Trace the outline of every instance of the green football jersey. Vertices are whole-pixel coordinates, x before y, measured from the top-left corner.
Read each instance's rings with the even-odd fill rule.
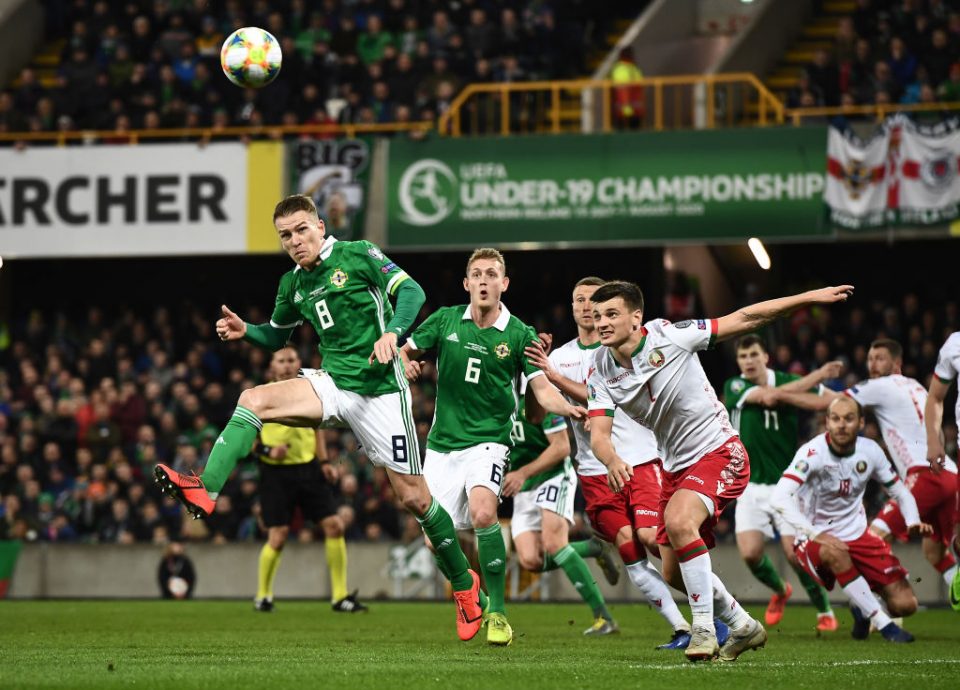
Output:
[[[797,408],[785,404],[772,409],[745,401],[746,393],[757,385],[741,376],[728,379],[724,388],[724,400],[733,425],[738,431],[750,459],[750,482],[760,484],[776,484],[792,460],[797,448],[799,427],[799,414]],[[767,369],[767,386],[778,386],[801,378],[795,375]]]
[[[445,453],[489,442],[510,445],[510,435],[518,406],[520,375],[542,374],[524,355],[525,346],[538,339],[534,330],[515,317],[502,304],[500,315],[493,326],[481,329],[473,322],[469,305],[441,308],[426,319],[407,340],[415,350],[437,349],[438,386],[434,421],[427,442],[428,448]]]
[[[330,374],[338,388],[364,395],[378,395],[403,390],[408,386],[399,357],[389,364],[368,363],[368,358],[393,315],[393,309],[388,298],[408,276],[377,247],[368,241],[339,241],[327,236],[321,248],[319,265],[308,271],[298,266],[282,276],[271,321],[275,328],[290,328],[307,320],[318,334],[323,369]]]
[[[567,425],[565,418],[557,415],[547,414],[543,422],[539,425],[532,424],[526,418],[522,399],[517,418],[514,422],[510,438],[513,444],[510,456],[510,471],[516,470],[536,460],[549,445],[548,434],[559,433],[566,433]],[[565,468],[565,461],[560,461],[557,465],[527,479],[521,487],[521,491],[528,491],[535,488],[545,481],[564,472]]]

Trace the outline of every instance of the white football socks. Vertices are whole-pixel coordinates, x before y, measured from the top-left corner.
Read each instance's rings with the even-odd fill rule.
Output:
[[[647,600],[667,621],[671,625],[673,630],[689,630],[689,626],[677,607],[669,587],[664,581],[660,572],[645,558],[637,562],[625,566],[628,576],[636,587],[643,593]]]
[[[751,617],[728,591],[723,583],[715,574],[711,573],[712,577],[714,607],[717,617],[733,629],[737,629],[750,622]]]
[[[853,605],[857,607],[865,617],[872,619],[873,624],[877,629],[881,629],[891,622],[890,617],[885,613],[869,587],[862,574],[842,587],[843,590]]]

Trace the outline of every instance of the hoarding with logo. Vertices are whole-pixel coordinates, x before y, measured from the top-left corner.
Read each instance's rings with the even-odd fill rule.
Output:
[[[190,144],[152,144],[133,146],[61,147],[0,150],[0,257],[62,257],[231,254],[280,250],[271,221],[273,207],[283,191],[281,142],[258,142],[246,146],[240,143]]]
[[[647,133],[584,136],[578,135],[453,139],[425,142],[399,140],[391,141],[388,182],[388,244],[392,247],[470,247],[486,244],[501,246],[560,246],[657,243],[694,240],[723,241],[755,236],[765,238],[806,238],[831,234],[823,208],[826,161],[826,127]]]
[[[288,187],[291,193],[302,193],[312,197],[325,224],[326,232],[341,240],[354,240],[362,238],[367,202],[367,187],[371,161],[371,141],[366,138],[353,139],[302,140],[288,144],[287,154],[289,177]]]

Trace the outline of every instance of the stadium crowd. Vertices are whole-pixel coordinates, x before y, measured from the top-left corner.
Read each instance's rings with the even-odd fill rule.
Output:
[[[605,40],[611,18],[623,10],[608,0],[551,2],[544,0],[325,0],[321,4],[295,0],[243,3],[232,0],[189,2],[182,0],[61,0],[48,3],[48,37],[65,39],[55,88],[45,88],[33,68],[24,69],[15,87],[0,93],[0,131],[116,130],[198,127],[252,126],[270,124],[381,123],[432,119],[443,112],[465,83],[572,77],[585,74],[587,46]],[[243,26],[263,26],[279,39],[284,53],[283,78],[261,91],[234,88],[220,73],[219,50],[226,35]]]
[[[266,379],[269,354],[246,344],[218,342],[209,309],[174,302],[150,310],[101,307],[52,314],[36,310],[16,314],[0,335],[0,539],[126,543],[143,542],[165,543],[169,540],[261,540],[264,534],[258,522],[256,454],[237,469],[217,504],[216,514],[204,521],[191,521],[179,504],[158,492],[151,478],[156,462],[200,474],[213,443],[230,415],[241,390]],[[870,342],[880,336],[898,339],[904,346],[904,373],[927,385],[939,348],[950,332],[960,330],[958,301],[932,299],[910,291],[897,303],[878,299],[832,309],[800,310],[766,336],[771,348],[771,368],[803,374],[836,357],[846,362],[845,374],[827,385],[838,390],[867,377],[866,355]],[[328,453],[341,470],[339,498],[348,539],[373,541],[416,538],[417,524],[398,507],[383,470],[373,467],[350,431],[327,430]],[[681,273],[670,274],[661,313],[674,320],[703,315],[696,286]],[[539,330],[553,332],[557,344],[574,336],[567,304],[559,303],[524,314]],[[414,388],[414,412],[422,446],[433,415],[436,370],[430,365]],[[732,348],[717,355],[707,368],[716,389],[721,391],[725,377],[737,373]],[[305,326],[292,339],[305,366],[319,366],[311,332]],[[291,534],[308,541],[323,534],[316,525],[295,523]],[[947,452],[957,457],[957,427],[947,424]],[[262,322],[270,315],[251,307],[241,312],[249,322]],[[803,440],[820,431],[817,416],[808,415]],[[720,537],[732,538],[732,510],[717,530]],[[875,424],[868,424],[866,434],[881,441]]]
[[[832,49],[817,49],[811,63],[801,72],[799,84],[788,94],[788,107],[803,107],[897,103],[909,104],[960,101],[960,5],[943,0],[857,0],[855,11],[840,21]]]

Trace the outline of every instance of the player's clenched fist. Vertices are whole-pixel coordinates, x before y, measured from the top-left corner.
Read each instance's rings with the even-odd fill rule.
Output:
[[[221,306],[223,317],[218,320],[215,325],[218,337],[223,341],[237,340],[243,337],[246,332],[246,324],[240,317],[230,310],[225,304]]]

